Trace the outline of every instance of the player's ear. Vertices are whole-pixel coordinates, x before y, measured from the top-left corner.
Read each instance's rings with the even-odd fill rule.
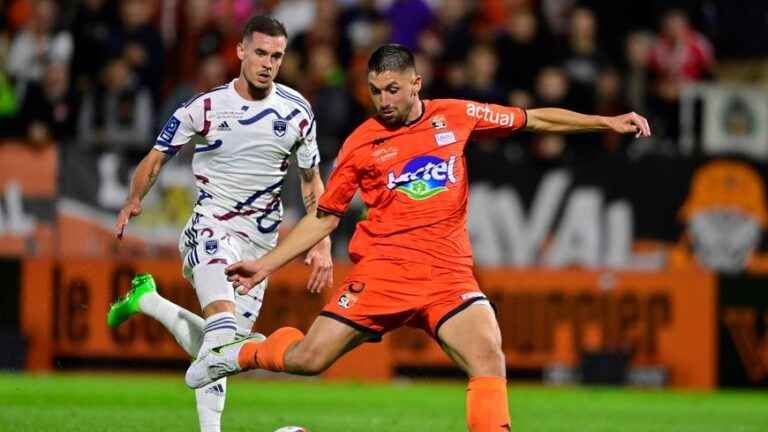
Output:
[[[422,78],[420,75],[416,75],[412,85],[412,96],[415,96],[419,94],[422,86]]]
[[[237,55],[240,61],[244,60],[245,54],[245,47],[243,42],[239,42],[237,45]]]

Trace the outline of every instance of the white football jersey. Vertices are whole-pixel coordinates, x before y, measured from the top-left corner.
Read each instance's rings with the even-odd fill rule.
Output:
[[[291,155],[295,153],[298,167],[306,169],[319,165],[319,155],[316,142],[316,123],[310,104],[297,91],[275,82],[268,97],[258,101],[249,101],[242,98],[233,87],[236,80],[196,96],[178,108],[165,125],[157,138],[154,148],[172,156],[196,134],[204,138],[205,142],[196,146],[192,165],[198,191],[194,212],[218,222],[230,230],[264,247],[275,247],[277,239],[277,229],[282,217],[281,190]]]

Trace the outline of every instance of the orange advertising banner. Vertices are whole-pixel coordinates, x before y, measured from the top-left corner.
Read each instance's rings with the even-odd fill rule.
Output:
[[[672,273],[643,273],[567,271],[515,271],[501,269],[478,271],[478,280],[482,289],[494,301],[503,338],[503,347],[509,367],[538,369],[556,364],[576,366],[581,352],[627,350],[634,353],[633,364],[637,366],[659,366],[669,369],[672,386],[695,388],[712,388],[716,383],[716,280],[712,274],[700,272]],[[428,343],[428,337],[411,330],[401,330],[393,336],[393,361],[399,365],[430,367],[439,365],[450,366],[450,361],[436,344]]]
[[[670,371],[671,385],[690,388],[712,388],[716,383],[716,283],[713,275],[701,272],[669,273],[649,273],[562,271],[514,271],[506,269],[485,269],[477,272],[481,287],[495,304],[503,337],[503,347],[509,367],[539,369],[555,364],[577,366],[580,352],[623,349],[633,352],[633,365],[663,367]],[[28,367],[32,369],[50,369],[55,359],[77,359],[186,360],[187,356],[160,324],[147,317],[136,317],[117,329],[108,328],[105,320],[110,301],[128,290],[132,275],[148,271],[155,276],[161,295],[199,314],[199,307],[192,287],[181,277],[178,261],[143,260],[119,262],[108,260],[29,260],[24,263],[22,290],[22,323],[25,334],[30,340]],[[327,373],[328,377],[381,379],[391,377],[396,367],[451,367],[450,360],[426,334],[412,329],[394,331],[380,344],[367,344],[347,355]],[[280,326],[291,325],[306,331],[330,295],[332,289],[320,296],[308,294],[305,289],[308,271],[304,265],[291,264],[271,277],[257,330],[267,334]],[[349,267],[338,265],[335,271],[335,281],[341,281]]]

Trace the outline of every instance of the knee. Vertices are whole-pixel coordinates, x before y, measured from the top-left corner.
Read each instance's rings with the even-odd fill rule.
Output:
[[[466,359],[469,367],[469,374],[472,376],[491,376],[506,377],[506,360],[500,342],[490,341],[481,342]]]

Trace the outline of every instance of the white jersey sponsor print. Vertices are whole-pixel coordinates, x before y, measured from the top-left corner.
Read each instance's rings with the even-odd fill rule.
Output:
[[[235,90],[233,81],[196,96],[177,109],[158,136],[154,148],[172,156],[196,134],[205,138],[204,143],[196,145],[192,166],[199,192],[194,212],[223,225],[229,230],[263,247],[275,247],[277,239],[277,229],[282,217],[280,193],[291,155],[295,154],[299,168],[312,168],[320,162],[316,141],[316,127],[314,115],[308,102],[296,91],[286,86],[275,83],[269,95],[264,99],[257,101],[244,100]]]

